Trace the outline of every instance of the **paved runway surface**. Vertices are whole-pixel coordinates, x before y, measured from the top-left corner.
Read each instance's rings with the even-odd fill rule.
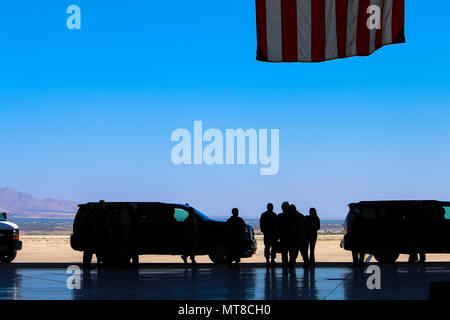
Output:
[[[421,265],[398,264],[381,266],[381,290],[368,290],[366,281],[370,275],[364,272],[366,268],[350,269],[347,264],[337,263],[319,264],[315,269],[303,270],[300,265],[292,270],[279,268],[269,269],[259,264],[243,264],[240,270],[230,270],[223,266],[217,266],[210,264],[200,265],[194,268],[178,264],[152,265],[143,265],[140,269],[126,270],[95,270],[81,274],[81,290],[68,290],[67,282],[66,264],[20,264],[0,265],[0,299],[37,299],[41,300],[52,299],[58,300],[77,299],[180,299],[200,300],[215,299],[267,299],[271,300],[284,299],[288,300],[303,299],[347,300],[364,299],[428,299],[429,283],[450,280],[450,263],[432,263]]]

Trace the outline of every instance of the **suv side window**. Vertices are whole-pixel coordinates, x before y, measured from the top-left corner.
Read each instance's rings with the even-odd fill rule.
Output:
[[[376,213],[376,209],[374,208],[364,208],[361,213],[363,218],[366,219],[376,219],[377,215]]]
[[[448,218],[445,218],[445,206],[444,208],[440,206],[430,206],[422,209],[422,213],[426,220],[434,221],[439,220],[443,220]]]
[[[170,221],[172,217],[172,213],[166,207],[162,206],[145,206],[147,207],[139,208],[138,210],[138,214],[140,218],[141,221],[152,222],[166,222]]]
[[[179,208],[175,208],[174,213],[174,218],[177,222],[181,222],[185,221],[189,214],[186,210]]]
[[[445,213],[444,216],[446,220],[450,220],[450,207],[444,206],[443,209]]]
[[[382,219],[383,218],[387,216],[387,213],[386,208],[382,207],[379,207],[378,210],[379,215]]]

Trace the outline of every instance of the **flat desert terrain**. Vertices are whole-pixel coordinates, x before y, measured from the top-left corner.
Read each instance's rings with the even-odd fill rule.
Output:
[[[17,257],[13,262],[46,262],[69,263],[80,263],[82,260],[82,253],[72,250],[69,243],[69,235],[24,235],[20,237],[23,242],[23,249],[19,251]],[[342,236],[338,235],[320,235],[316,247],[316,262],[347,262],[351,263],[351,253],[340,248],[339,246]],[[146,263],[166,263],[183,262],[179,256],[163,255],[146,255],[141,257],[140,261]],[[264,248],[262,236],[257,236],[258,244],[258,248],[257,253],[252,257],[241,260],[246,263],[253,262],[257,263],[266,262],[263,254]],[[450,261],[450,254],[430,254],[426,256],[428,261]],[[203,263],[207,263],[211,262],[207,256],[199,256],[196,261]],[[399,261],[407,261],[408,255],[401,255]],[[281,257],[279,255],[276,260],[281,261]],[[301,258],[299,258],[298,262],[302,262]]]

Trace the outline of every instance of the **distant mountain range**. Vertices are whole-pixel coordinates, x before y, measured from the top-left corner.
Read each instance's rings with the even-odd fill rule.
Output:
[[[20,192],[11,188],[0,188],[0,212],[6,212],[12,218],[41,218],[64,219],[73,219],[78,209],[77,206],[78,203],[73,201],[53,198],[40,199],[32,195]],[[255,226],[259,225],[259,217],[244,217],[247,223],[249,223]],[[322,220],[326,220],[330,223],[335,222],[342,225],[341,220],[334,218],[321,217]],[[211,218],[221,221],[226,221],[230,216],[221,216],[211,215]]]
[[[22,193],[11,188],[0,188],[0,212],[7,212],[11,217],[24,218],[73,218],[77,210],[77,203],[72,201],[56,199],[52,198],[40,199],[28,194]]]

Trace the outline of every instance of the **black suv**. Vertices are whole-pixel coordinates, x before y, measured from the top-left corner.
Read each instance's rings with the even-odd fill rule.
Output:
[[[377,261],[383,263],[392,263],[396,261],[400,254],[415,254],[419,252],[430,253],[450,253],[450,202],[445,202],[429,200],[423,201],[365,201],[348,205],[354,210],[347,215],[344,225],[345,232],[344,239],[340,246],[347,250],[354,250],[374,255]]]
[[[188,205],[160,203],[156,202],[106,202],[106,208],[112,212],[117,212],[117,209],[124,206],[135,206],[137,212],[132,219],[133,230],[131,230],[132,237],[135,238],[133,251],[140,255],[147,254],[160,254],[179,255],[183,254],[185,240],[184,225],[184,221],[188,216]],[[200,235],[200,241],[197,255],[208,255],[213,262],[219,264],[225,262],[226,246],[227,235],[225,222],[215,221],[199,211],[193,208],[198,220]],[[80,205],[74,223],[74,231],[71,237],[71,246],[74,250],[83,251],[93,245],[86,243],[87,239],[83,239],[83,235],[79,226],[83,219],[83,215],[90,210],[95,212],[99,207],[99,203],[89,203]],[[246,239],[244,245],[242,258],[250,257],[256,252],[257,244],[254,235],[254,229],[251,225],[246,225]],[[89,206],[89,210],[85,210]]]
[[[7,213],[0,213],[0,263],[8,263],[14,260],[16,256],[18,250],[22,250],[22,241],[19,240],[19,228],[16,224],[7,221]]]

